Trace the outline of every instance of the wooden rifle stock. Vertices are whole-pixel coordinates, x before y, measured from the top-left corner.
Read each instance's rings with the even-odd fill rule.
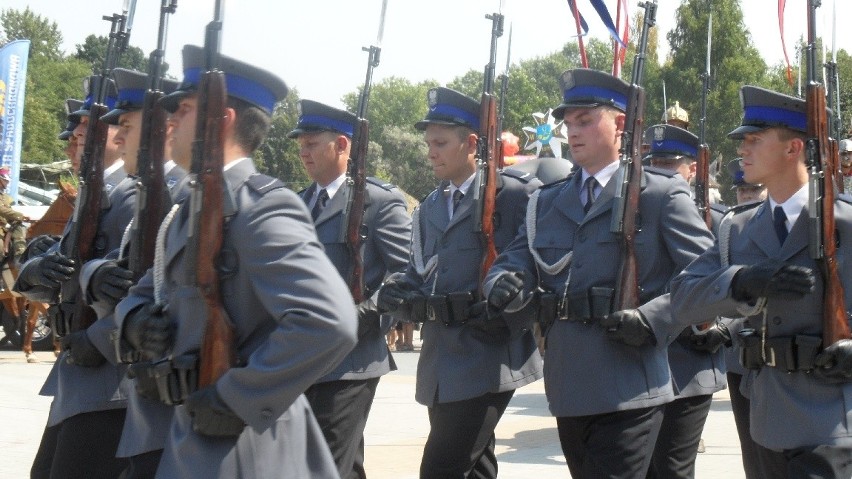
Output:
[[[476,205],[475,231],[479,233],[484,252],[481,261],[479,278],[480,292],[485,278],[497,255],[494,239],[494,217],[496,209],[497,177],[499,147],[497,127],[497,107],[495,97],[489,93],[483,93],[481,101],[479,142],[478,151],[477,173],[479,179],[477,195],[479,200]]]
[[[350,267],[348,282],[354,302],[358,304],[364,301],[364,267],[361,249],[364,237],[362,230],[365,207],[366,183],[366,158],[368,150],[369,134],[369,122],[362,117],[359,121],[355,146],[356,154],[350,160],[348,180],[350,184],[351,191],[348,200],[346,219],[346,245],[349,253]]]
[[[836,256],[837,248],[836,228],[834,212],[835,188],[834,184],[836,177],[833,173],[838,167],[837,156],[832,156],[828,136],[825,96],[825,90],[820,83],[810,83],[807,89],[807,124],[809,157],[816,154],[816,158],[808,159],[815,162],[812,167],[820,170],[815,179],[822,184],[817,187],[817,191],[821,190],[821,204],[816,206],[821,209],[819,216],[821,220],[819,226],[822,240],[821,245],[822,252],[819,262],[824,281],[823,304],[823,346],[826,347],[840,340],[852,338],[847,317],[843,286],[840,278]]]
[[[642,168],[640,146],[642,142],[643,120],[645,105],[645,93],[643,88],[635,84],[630,87],[628,99],[628,109],[626,123],[631,130],[626,130],[624,136],[627,140],[625,150],[627,165],[624,171],[626,176],[623,180],[624,198],[624,208],[621,220],[622,229],[621,254],[621,262],[617,280],[614,301],[614,311],[635,308],[639,306],[639,289],[638,266],[635,249],[636,219],[639,209],[639,198],[641,190]]]
[[[837,147],[831,147],[826,104],[826,94],[824,86],[816,81],[816,31],[815,11],[819,4],[817,0],[808,0],[808,36],[806,56],[808,71],[808,83],[806,93],[807,119],[807,129],[806,160],[809,171],[810,192],[809,199],[810,229],[809,253],[818,263],[824,280],[823,303],[823,347],[827,347],[842,339],[850,339],[851,335],[846,310],[844,293],[836,259],[837,243],[834,209],[836,172],[839,168],[839,159],[837,155]]]
[[[137,182],[136,207],[131,236],[129,260],[129,267],[137,280],[154,264],[156,238],[160,224],[166,212],[167,194],[163,170],[167,129],[167,113],[158,102],[163,95],[160,91],[148,90],[145,95],[140,135],[140,147],[137,157],[139,178]]]
[[[705,143],[699,147],[696,165],[697,167],[695,181],[695,200],[699,213],[708,229],[712,230],[712,220],[710,211],[709,190],[709,174],[710,152],[709,148]]]
[[[200,351],[199,388],[213,384],[236,363],[235,330],[222,302],[218,272],[216,266],[222,245],[224,226],[224,193],[225,183],[223,175],[224,153],[224,115],[227,95],[224,72],[213,70],[203,74],[199,88],[198,120],[196,138],[193,147],[193,171],[195,179],[191,200],[190,231],[196,236],[189,238],[187,245],[189,254],[187,266],[190,270],[192,283],[204,299],[204,315],[206,319],[206,327]]]
[[[95,240],[98,234],[104,183],[104,169],[103,160],[110,125],[99,120],[109,109],[103,104],[93,104],[90,110],[86,141],[81,162],[81,177],[74,214],[74,222],[69,233],[67,252],[70,258],[75,260],[78,267],[71,280],[75,285],[79,285],[79,267],[95,257]],[[86,329],[98,319],[95,311],[87,305],[83,298],[77,298],[70,332]]]

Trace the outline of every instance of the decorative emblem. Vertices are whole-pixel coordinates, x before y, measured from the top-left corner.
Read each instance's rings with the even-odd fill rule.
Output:
[[[654,129],[654,141],[656,142],[660,142],[664,140],[665,134],[665,127],[661,126],[659,126]]]
[[[297,113],[299,117],[301,117],[303,113],[302,110],[302,106],[301,102],[298,102],[297,105]]]
[[[575,81],[574,77],[573,72],[569,70],[564,72],[561,78],[561,81],[563,90],[573,89],[575,85]]]
[[[541,150],[546,145],[551,149],[553,157],[562,158],[562,145],[567,143],[566,128],[562,120],[556,121],[552,115],[552,109],[548,109],[546,113],[538,112],[531,114],[535,121],[535,126],[522,127],[527,141],[523,150],[530,150],[534,148],[536,151],[536,157],[541,156]]]
[[[434,109],[435,108],[437,104],[438,90],[436,89],[431,89],[428,93],[428,101],[430,109]]]

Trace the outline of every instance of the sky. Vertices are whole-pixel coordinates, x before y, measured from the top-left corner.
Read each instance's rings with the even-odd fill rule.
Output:
[[[225,2],[221,52],[274,72],[303,97],[342,108],[342,96],[359,88],[365,81],[367,54],[361,48],[376,44],[382,0],[234,0]],[[416,82],[432,79],[444,84],[472,69],[483,69],[489,58],[491,23],[484,15],[501,10],[506,15],[505,32],[498,42],[498,74],[505,68],[510,24],[512,28],[512,63],[553,53],[575,37],[574,23],[566,0],[388,0],[380,62],[373,72],[373,84],[393,75]],[[100,17],[121,11],[123,0],[85,0],[71,3],[64,0],[3,0],[1,8],[29,9],[57,23],[64,37],[63,49],[69,54],[90,34],[107,35],[110,25]],[[170,17],[166,58],[173,76],[180,71],[182,45],[203,43],[205,26],[213,18],[213,0],[179,0],[176,13]],[[770,66],[783,60],[775,0],[741,0],[744,18],[753,42]],[[130,42],[148,54],[156,47],[160,0],[138,0]],[[784,34],[791,56],[795,42],[806,31],[806,0],[788,0]],[[678,0],[659,0],[657,23],[661,53],[669,50],[664,34],[673,28]],[[587,0],[576,0],[588,23],[591,37],[607,38],[607,31]],[[833,0],[823,0],[818,12],[817,31],[830,39]],[[852,18],[852,1],[836,0],[837,18]],[[852,34],[837,35],[837,48],[852,52]],[[637,0],[627,0],[631,17],[639,9]],[[605,1],[615,19],[615,0]]]

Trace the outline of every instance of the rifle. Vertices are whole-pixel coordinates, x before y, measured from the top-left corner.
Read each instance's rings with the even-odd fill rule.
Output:
[[[710,87],[710,66],[712,31],[712,12],[709,13],[705,70],[702,76],[702,82],[701,113],[699,133],[699,147],[696,164],[697,169],[694,183],[695,187],[695,200],[698,210],[708,229],[712,229],[712,222],[709,204],[709,177],[710,149],[706,142],[707,97]]]
[[[148,84],[143,103],[137,171],[139,176],[136,186],[136,209],[131,231],[129,267],[137,280],[154,264],[156,236],[161,222],[166,212],[167,194],[163,170],[167,130],[167,111],[158,103],[164,94],[161,89],[162,71],[169,15],[175,12],[178,0],[162,0],[158,33],[157,48],[149,55]]]
[[[823,308],[823,346],[826,347],[840,340],[852,337],[847,319],[843,288],[839,274],[836,256],[837,244],[834,210],[835,192],[835,177],[833,173],[838,167],[837,147],[832,150],[829,137],[825,90],[822,84],[818,83],[816,73],[816,10],[821,0],[808,0],[808,17],[807,69],[808,81],[806,92],[807,122],[806,161],[809,172],[809,223],[810,229],[809,252],[811,257],[818,262],[824,281]]]
[[[625,128],[622,136],[619,165],[610,231],[621,237],[621,258],[618,279],[616,285],[614,310],[633,309],[639,305],[639,293],[638,266],[634,243],[636,231],[636,217],[638,213],[642,173],[640,146],[642,141],[645,104],[645,91],[642,84],[649,29],[654,25],[657,6],[656,0],[650,0],[639,4],[645,9],[643,27],[633,67],[632,80],[628,95]]]
[[[368,51],[368,62],[365,83],[359,99],[358,110],[358,125],[354,143],[349,161],[347,175],[347,182],[349,186],[349,194],[344,212],[346,228],[342,231],[349,255],[350,261],[350,269],[348,277],[348,282],[353,299],[357,305],[365,300],[363,277],[363,259],[361,249],[365,236],[363,230],[363,221],[366,199],[366,161],[369,143],[369,123],[366,118],[371,87],[373,69],[379,65],[387,3],[387,0],[383,0],[378,34],[376,44],[369,47],[362,47],[362,51]]]
[[[501,162],[502,150],[498,127],[496,98],[493,94],[496,59],[497,40],[503,33],[504,16],[500,13],[485,15],[492,23],[492,27],[489,62],[485,68],[480,108],[480,128],[478,136],[476,157],[477,161],[474,182],[474,232],[479,235],[484,252],[481,262],[479,279],[480,293],[485,278],[497,255],[494,240],[494,217],[496,206],[497,169]]]
[[[236,363],[235,329],[222,303],[218,272],[216,266],[222,244],[224,225],[224,122],[227,94],[224,73],[218,69],[223,13],[223,0],[216,0],[214,18],[206,27],[205,42],[206,70],[201,76],[197,96],[198,100],[196,134],[193,143],[191,169],[192,178],[190,198],[189,235],[186,250],[188,283],[196,288],[204,299],[204,308],[202,312],[206,325],[200,352],[198,384],[200,388],[213,384]]]
[[[837,66],[836,33],[836,1],[834,4],[835,11],[833,17],[832,46],[832,56],[830,61],[824,61],[826,90],[827,94],[827,104],[829,109],[832,113],[829,128],[830,136],[834,139],[830,144],[832,149],[831,154],[835,158],[839,153],[838,146],[838,142],[843,139],[844,134],[840,109],[840,95],[839,76]],[[840,193],[845,193],[844,186],[843,175],[838,163],[838,167],[835,173],[837,186]]]
[[[72,222],[65,244],[68,255],[79,266],[95,257],[95,241],[99,229],[101,206],[104,184],[104,169],[103,160],[110,125],[99,120],[109,109],[105,104],[111,83],[109,79],[110,73],[117,63],[120,55],[126,48],[128,42],[136,4],[135,0],[124,0],[122,13],[101,17],[111,23],[108,45],[100,74],[91,77],[92,84],[88,85],[88,89],[92,96],[92,104],[89,111],[86,140],[81,160],[78,190]],[[98,319],[96,313],[78,296],[70,324],[62,324],[68,333],[86,329]],[[79,268],[71,277],[75,290],[79,290]]]
[[[506,67],[503,74],[500,77],[501,84],[500,89],[500,101],[497,120],[497,131],[501,136],[502,140],[503,126],[503,122],[505,117],[505,113],[507,98],[509,75],[512,41],[513,26],[510,23],[510,30],[508,40],[506,63]],[[504,168],[504,158],[501,153],[498,168]]]

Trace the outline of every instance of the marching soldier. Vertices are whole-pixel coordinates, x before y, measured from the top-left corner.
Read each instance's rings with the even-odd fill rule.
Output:
[[[100,319],[86,329],[72,332],[64,331],[63,324],[70,324],[81,292],[73,274],[78,265],[71,260],[67,233],[72,228],[73,216],[61,241],[45,253],[31,258],[23,266],[14,288],[30,299],[51,304],[50,314],[54,316],[57,333],[61,335],[64,352],[58,357],[40,393],[53,398],[47,425],[31,470],[32,477],[70,477],[115,478],[126,466],[126,460],[114,458],[123,423],[126,405],[126,393],[120,386],[126,368],[109,363],[105,358],[112,355],[111,347],[104,347],[98,339],[105,334],[108,323]],[[122,150],[113,142],[118,128],[110,125],[104,153],[104,166],[111,164],[107,169],[94,255],[99,258],[118,247],[125,228],[132,217],[135,200],[135,188],[117,188],[119,176],[127,177],[121,158]],[[79,151],[84,149],[93,91],[80,110],[71,113],[80,120],[72,132]],[[116,95],[112,81],[106,104],[110,107],[114,106]]]
[[[710,410],[713,393],[725,388],[724,363],[722,345],[730,342],[730,334],[722,323],[699,333],[690,326],[684,329],[668,349],[668,357],[675,399],[664,406],[663,419],[647,478],[688,478],[695,476],[695,462],[704,425]],[[655,125],[648,128],[646,136],[651,139],[649,152],[646,158],[652,167],[675,172],[689,183],[696,177],[696,160],[699,148],[699,138],[687,130],[671,125]],[[724,207],[712,202],[710,206],[714,232],[720,220]]]
[[[7,255],[8,259],[15,259],[19,258],[26,248],[25,233],[26,229],[22,223],[29,220],[24,214],[12,209],[13,199],[6,191],[11,180],[11,172],[8,167],[0,167],[0,220],[4,236],[4,242],[8,247]],[[10,241],[6,242],[4,235],[11,235]]]
[[[545,186],[530,198],[526,221],[512,244],[498,256],[486,280],[489,307],[499,311],[515,311],[532,298],[534,289],[541,288],[539,315],[546,331],[547,360],[544,367],[546,391],[551,412],[556,418],[562,449],[573,477],[642,477],[646,475],[663,418],[664,405],[674,400],[666,347],[688,323],[688,316],[672,316],[667,291],[672,277],[712,244],[710,233],[699,216],[685,181],[669,172],[647,168],[642,174],[638,213],[642,223],[635,240],[640,296],[638,309],[611,311],[621,252],[619,237],[610,232],[620,145],[624,128],[629,84],[608,74],[588,69],[574,69],[562,74],[563,103],[553,110],[555,118],[564,118],[573,159],[580,169],[565,180]]]
[[[852,473],[852,432],[848,425],[848,396],[852,390],[852,340],[845,339],[830,345],[821,345],[824,280],[814,273],[818,266],[809,254],[808,170],[805,163],[807,114],[804,100],[752,86],[744,86],[741,91],[744,114],[742,125],[727,135],[737,141],[745,181],[766,186],[768,200],[734,207],[722,222],[720,239],[672,282],[672,302],[675,313],[706,316],[745,317],[745,329],[740,332],[742,366],[748,370],[740,389],[750,398],[750,430],[757,447],[761,478],[805,477],[848,478]],[[848,285],[852,284],[846,238],[852,237],[852,207],[844,196],[834,203],[834,215],[839,241],[837,258],[847,306],[852,298]]]
[[[250,156],[267,136],[275,103],[288,93],[284,82],[267,71],[222,55],[218,63],[229,89],[224,124],[225,226],[219,264],[222,305],[234,324],[239,365],[227,370],[214,384],[200,389],[191,378],[197,377],[198,353],[206,325],[200,312],[205,309],[200,291],[186,280],[190,200],[173,209],[164,221],[158,242],[162,247],[154,266],[115,308],[123,346],[139,352],[148,360],[164,359],[136,369],[138,393],[165,403],[150,420],[155,427],[171,421],[157,473],[160,478],[205,477],[339,477],[320,429],[302,392],[335,367],[352,349],[356,339],[356,311],[344,282],[324,253],[304,202],[277,180],[257,173]],[[162,100],[171,114],[172,156],[178,165],[189,171],[196,128],[198,104],[199,71],[205,70],[205,49],[188,45],[183,49],[184,79],[179,89]],[[162,430],[150,429],[136,440],[145,447],[161,441]]]
[[[766,188],[760,184],[752,184],[745,181],[744,174],[741,165],[742,158],[735,158],[728,163],[727,167],[732,179],[732,188],[736,190],[737,205],[759,201],[764,201],[767,196]]]
[[[358,345],[335,369],[309,388],[305,394],[325,436],[342,478],[364,478],[364,430],[380,377],[391,370],[390,357],[383,333],[390,325],[381,326],[379,313],[372,297],[388,274],[403,271],[407,265],[411,223],[404,197],[396,188],[375,178],[367,178],[362,253],[364,268],[365,301],[358,305]],[[331,261],[344,278],[351,268],[350,254],[343,239],[347,226],[345,213],[347,199],[352,192],[352,185],[347,180],[347,167],[358,122],[356,115],[309,100],[299,102],[299,119],[295,129],[287,135],[298,140],[301,161],[314,182],[299,194],[311,211],[318,237]]]
[[[480,103],[451,89],[434,87],[428,93],[429,109],[426,117],[415,125],[424,135],[435,176],[441,181],[439,186],[424,199],[414,214],[410,262],[405,273],[387,281],[380,292],[379,307],[424,322],[422,331],[423,343],[417,371],[416,400],[428,407],[431,429],[425,445],[420,471],[420,478],[497,477],[494,430],[516,389],[541,378],[541,361],[531,329],[531,321],[512,323],[498,315],[488,316],[483,301],[478,301],[480,286],[479,269],[484,250],[478,235],[473,229],[475,159],[480,125]],[[494,244],[498,252],[503,250],[514,237],[523,220],[528,196],[541,183],[528,174],[508,169],[498,175]]]

